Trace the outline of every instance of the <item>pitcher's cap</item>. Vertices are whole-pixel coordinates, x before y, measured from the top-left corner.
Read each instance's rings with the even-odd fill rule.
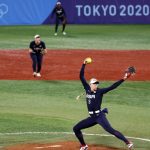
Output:
[[[56,5],[61,5],[61,2],[57,2]]]
[[[37,39],[35,38],[40,38],[40,35],[35,35],[34,38]]]
[[[97,79],[94,78],[90,79],[89,85],[90,84],[99,84],[99,81]]]

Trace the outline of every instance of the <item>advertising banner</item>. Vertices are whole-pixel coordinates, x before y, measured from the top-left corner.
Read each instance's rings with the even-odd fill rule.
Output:
[[[60,0],[60,1],[66,12],[67,16],[68,23],[73,24],[149,24],[150,22],[150,0]],[[51,13],[55,6],[57,2],[57,0],[0,0],[0,25],[31,25],[48,24],[53,23],[55,22],[55,18],[51,18]]]
[[[63,2],[65,8],[68,13],[68,19],[70,23],[85,24],[149,24],[150,22],[150,0],[70,0],[72,1],[72,5],[69,4],[67,7],[68,0],[62,0],[62,4]]]

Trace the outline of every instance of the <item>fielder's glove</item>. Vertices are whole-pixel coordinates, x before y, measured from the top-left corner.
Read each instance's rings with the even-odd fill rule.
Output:
[[[41,49],[41,54],[44,55],[48,52],[47,51],[43,49],[42,51]]]
[[[125,72],[124,79],[125,80],[130,77],[130,76],[135,74],[136,72],[136,70],[134,66],[130,66],[132,67],[128,67]]]

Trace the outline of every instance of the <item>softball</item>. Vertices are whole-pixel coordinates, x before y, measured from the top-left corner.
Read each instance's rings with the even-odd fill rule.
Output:
[[[88,64],[92,63],[92,59],[89,57],[88,56],[85,60],[86,63]]]

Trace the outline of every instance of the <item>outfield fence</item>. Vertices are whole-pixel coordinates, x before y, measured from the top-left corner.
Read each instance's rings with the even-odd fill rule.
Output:
[[[149,24],[150,22],[150,1],[148,0],[133,1],[133,0],[124,1],[116,0],[81,0],[60,0],[66,12],[67,16],[68,23],[73,24]],[[55,19],[55,18],[51,19],[51,14],[57,2],[57,0],[23,0],[14,0],[16,1],[8,0],[0,0],[0,25],[34,25],[47,24],[54,23]]]

